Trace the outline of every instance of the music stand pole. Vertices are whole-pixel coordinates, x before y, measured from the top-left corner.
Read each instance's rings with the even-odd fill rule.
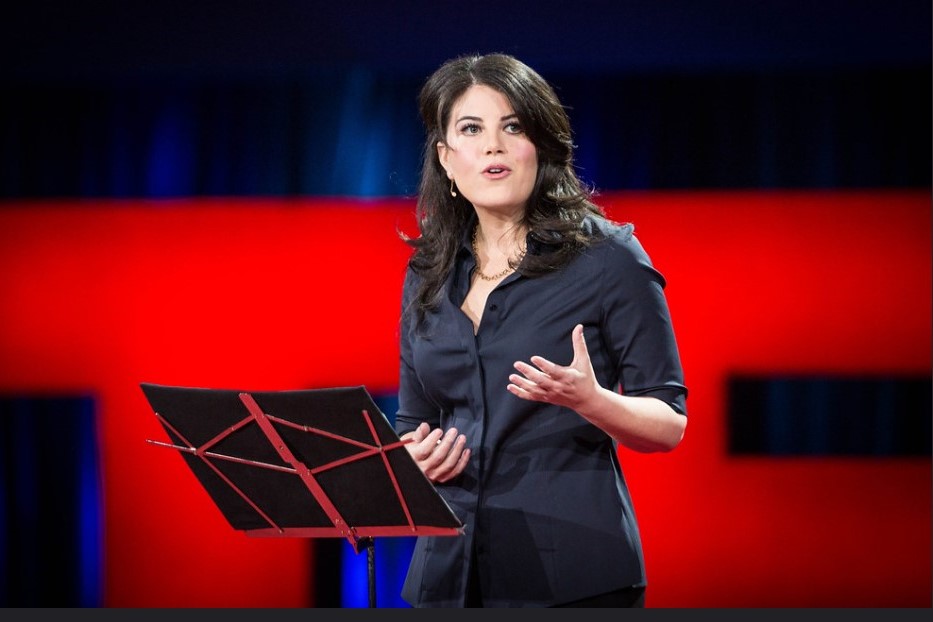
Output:
[[[368,596],[369,607],[373,608],[377,606],[376,587],[375,554],[375,543],[374,539],[370,537],[360,539],[360,545],[367,549]]]

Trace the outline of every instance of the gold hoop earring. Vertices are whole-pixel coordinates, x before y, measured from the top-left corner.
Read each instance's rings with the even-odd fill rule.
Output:
[[[454,189],[454,181],[451,177],[450,182],[450,195],[453,197],[458,197],[457,193]]]

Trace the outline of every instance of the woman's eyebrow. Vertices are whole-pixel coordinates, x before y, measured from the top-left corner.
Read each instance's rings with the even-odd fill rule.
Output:
[[[458,123],[465,120],[482,121],[480,117],[469,115],[465,115],[460,117],[456,121]],[[500,122],[518,117],[517,113],[511,113],[500,118]]]

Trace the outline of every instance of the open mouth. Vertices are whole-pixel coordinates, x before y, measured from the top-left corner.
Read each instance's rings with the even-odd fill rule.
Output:
[[[511,171],[508,167],[496,165],[492,165],[483,170],[484,174],[495,176],[502,175],[507,173]]]

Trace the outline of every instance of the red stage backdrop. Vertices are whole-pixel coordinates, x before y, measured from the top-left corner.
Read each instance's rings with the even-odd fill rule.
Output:
[[[0,213],[0,387],[4,394],[91,394],[97,399],[104,500],[105,607],[303,607],[315,604],[312,592],[313,540],[252,538],[232,530],[175,451],[147,444],[146,439],[167,440],[139,388],[139,382],[258,390],[364,385],[374,394],[396,390],[399,295],[408,250],[396,236],[397,227],[413,234],[412,203],[406,200],[193,199],[170,201],[73,201],[5,204]],[[600,197],[613,218],[635,222],[637,233],[669,283],[667,291],[690,390],[690,421],[684,442],[674,453],[646,455],[621,450],[642,527],[650,586],[649,607],[931,607],[931,458],[736,458],[726,454],[725,386],[729,374],[929,374],[931,370],[931,216],[928,190],[861,192],[801,192],[619,193]]]

